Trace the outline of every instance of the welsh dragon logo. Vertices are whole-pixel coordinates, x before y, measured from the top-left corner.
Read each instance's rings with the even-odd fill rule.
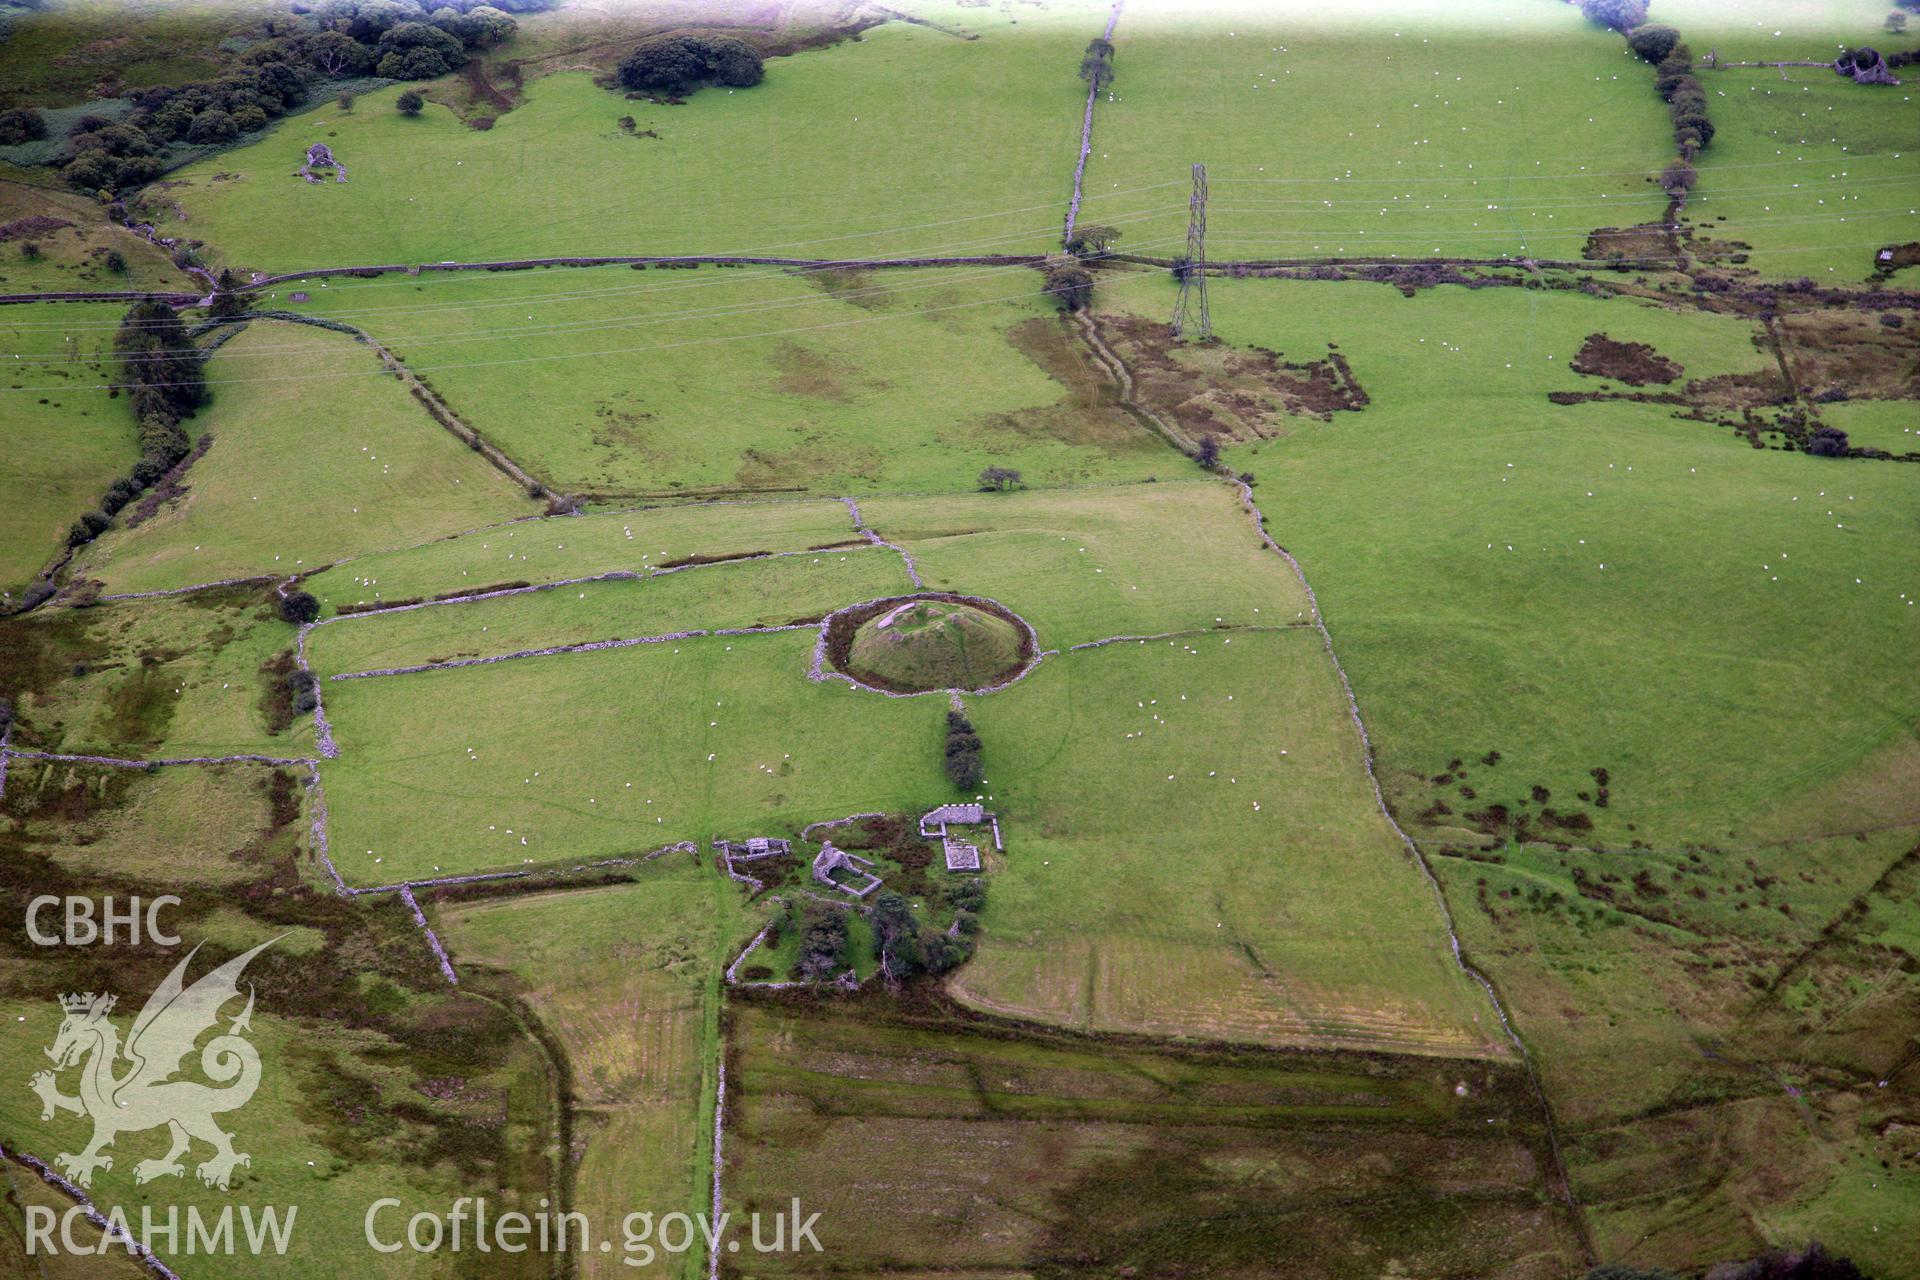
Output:
[[[42,1121],[62,1111],[89,1116],[95,1125],[92,1139],[79,1155],[61,1152],[54,1161],[79,1186],[89,1186],[95,1168],[112,1169],[112,1156],[102,1153],[120,1134],[167,1126],[172,1144],[164,1156],[135,1165],[137,1183],[184,1173],[180,1159],[197,1139],[213,1148],[213,1156],[197,1166],[197,1177],[209,1186],[227,1190],[236,1167],[251,1164],[249,1155],[234,1150],[231,1137],[213,1117],[242,1107],[255,1093],[262,1073],[258,1052],[247,1039],[254,1002],[250,985],[245,1009],[199,1051],[200,1070],[219,1087],[176,1077],[203,1032],[216,1027],[222,1007],[239,996],[238,981],[244,968],[271,940],[211,970],[188,988],[182,980],[197,947],[175,967],[146,1001],[121,1045],[119,1029],[108,1019],[118,997],[91,993],[60,996],[65,1016],[53,1043],[45,1052],[56,1066],[36,1073],[28,1084],[43,1102]],[[78,1097],[59,1092],[59,1073],[78,1067]]]

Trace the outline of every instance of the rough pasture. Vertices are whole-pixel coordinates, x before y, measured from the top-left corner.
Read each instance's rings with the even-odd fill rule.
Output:
[[[1897,769],[1905,714],[1920,695],[1899,659],[1920,624],[1920,562],[1897,532],[1916,517],[1908,466],[1759,449],[1727,427],[1678,416],[1675,407],[1626,399],[1557,407],[1548,394],[1592,382],[1568,367],[1590,332],[1646,342],[1699,380],[1764,371],[1770,362],[1749,322],[1520,290],[1430,291],[1408,300],[1383,289],[1305,284],[1254,291],[1232,284],[1233,336],[1284,346],[1329,322],[1375,397],[1357,427],[1302,423],[1287,439],[1229,451],[1231,464],[1253,470],[1267,517],[1307,567],[1382,750],[1389,795],[1403,816],[1422,815],[1442,841],[1477,825],[1501,837],[1517,824],[1465,816],[1500,803],[1548,839],[1539,811],[1583,812],[1606,844],[1809,834],[1913,817],[1891,794],[1835,829],[1825,795],[1848,778]],[[1816,683],[1789,677],[1797,656],[1816,649],[1841,666]],[[1609,770],[1609,803],[1601,808],[1593,769]],[[1457,411],[1435,416],[1436,395]],[[1497,767],[1474,763],[1497,749]]]
[[[714,1082],[719,1050],[718,969],[744,927],[745,912],[732,886],[683,854],[649,865],[630,883],[595,889],[444,906],[434,912],[457,964],[473,980],[522,1001],[567,1053],[567,1097],[577,1162],[571,1174],[574,1203],[594,1221],[616,1222],[644,1203],[660,1214],[701,1209],[708,1185]],[[670,1274],[665,1265],[639,1271],[616,1260],[588,1259],[583,1275]]]
[[[1563,1274],[1578,1247],[1544,1186],[1542,1133],[1530,1116],[1522,1074],[1508,1065],[1312,1054],[1182,1051],[1119,1039],[970,1026],[936,1003],[901,1009],[870,998],[827,1011],[757,999],[736,1009],[727,1207],[739,1211],[785,1203],[796,1193],[838,1227],[827,1247],[865,1274],[912,1267],[926,1257],[982,1275],[1030,1271],[1092,1276],[1138,1265],[1253,1276],[1376,1274],[1390,1256],[1426,1274],[1495,1274],[1538,1278]],[[814,1274],[805,1256],[763,1259],[768,1274]],[[1359,1162],[1339,1152],[1358,1141],[1375,1154]],[[1432,1192],[1423,1184],[1441,1166],[1448,1191]],[[1270,1242],[1285,1237],[1287,1257],[1276,1257]]]

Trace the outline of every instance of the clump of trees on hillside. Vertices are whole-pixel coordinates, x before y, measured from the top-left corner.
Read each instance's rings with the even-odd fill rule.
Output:
[[[29,108],[15,108],[0,113],[0,145],[10,146],[43,139],[48,136],[48,126],[44,116],[37,110]]]
[[[1656,68],[1656,90],[1668,105],[1679,162],[1669,166],[1660,178],[1662,188],[1671,196],[1683,199],[1698,177],[1691,163],[1711,142],[1716,131],[1707,111],[1707,94],[1693,73],[1692,54],[1681,33],[1670,25],[1646,22],[1648,8],[1646,0],[1580,0],[1581,11],[1592,21],[1623,33],[1633,53]]]
[[[415,0],[326,0],[306,14],[267,17],[257,29],[259,38],[241,54],[236,67],[218,79],[131,91],[133,110],[119,122],[89,114],[73,125],[59,167],[68,185],[87,192],[120,192],[153,180],[163,169],[162,153],[175,143],[217,147],[260,128],[304,103],[319,82],[372,75],[404,81],[440,77],[465,65],[474,50],[496,47],[512,37],[517,25],[507,8],[525,11],[547,7],[551,0],[499,0],[494,4],[452,0],[429,9]],[[4,141],[6,116],[0,116],[0,142]],[[351,105],[343,89],[343,109]]]
[[[1118,228],[1097,224],[1081,224],[1076,226],[1074,233],[1065,246],[1068,252],[1077,257],[1100,257],[1111,251],[1114,242],[1123,234]]]
[[[1023,478],[1020,470],[992,465],[982,470],[978,477],[978,484],[981,492],[1007,492],[1020,487]]]
[[[846,954],[849,935],[846,909],[808,899],[801,910],[798,922],[800,933],[800,957],[797,967],[801,978],[812,981],[828,981],[844,971],[847,966]]]
[[[984,884],[975,878],[948,891],[949,904],[956,908],[953,926],[945,931],[922,924],[904,896],[894,890],[883,890],[876,894],[869,914],[874,936],[874,950],[884,976],[890,981],[904,982],[922,974],[938,976],[958,967],[972,954],[978,911],[984,903]]]
[[[629,90],[680,98],[708,83],[731,88],[751,87],[760,83],[765,74],[761,54],[737,38],[694,35],[661,35],[642,42],[619,65],[615,74],[620,84]]]

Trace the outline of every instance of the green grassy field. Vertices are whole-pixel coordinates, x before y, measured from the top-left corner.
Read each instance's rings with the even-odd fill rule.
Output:
[[[1701,60],[1714,51],[1724,60],[1781,60],[1831,58],[1843,47],[1866,45],[1902,47],[1899,38],[1889,39],[1882,23],[1893,7],[1875,0],[1799,0],[1795,3],[1750,4],[1737,0],[1657,0],[1648,19],[1679,28]]]
[[[863,517],[884,536],[908,547],[928,587],[986,596],[1002,602],[1036,627],[1043,648],[1059,648],[1122,635],[1147,635],[1217,627],[1284,626],[1304,621],[1307,602],[1295,578],[1265,550],[1230,488],[1215,481],[1187,481],[1116,489],[976,495],[910,500],[877,499],[861,502]],[[1174,457],[1168,470],[1175,476],[1192,475],[1191,464]]]
[[[310,633],[309,656],[315,670],[330,674],[493,655],[586,642],[727,627],[787,625],[804,618],[816,618],[841,605],[902,590],[907,582],[897,554],[863,544],[813,555],[698,567],[636,581],[597,582],[483,601],[337,620]]]
[[[1848,433],[1850,442],[1857,447],[1878,448],[1897,455],[1920,451],[1920,426],[1915,425],[1914,405],[1910,402],[1877,401],[1835,405],[1823,409],[1823,419]]]
[[[981,953],[952,982],[958,997],[983,1009],[1090,1029],[1273,1043],[1327,1043],[1453,1054],[1501,1054],[1508,1051],[1486,999],[1453,964],[1433,894],[1376,809],[1361,768],[1359,743],[1316,634],[1301,631],[1129,644],[1064,656],[1007,692],[967,701],[985,748],[986,791],[1009,836],[1008,851],[995,862]]]
[[[640,572],[696,557],[723,558],[766,552],[799,551],[847,542],[857,537],[847,507],[836,500],[652,508],[531,522],[473,532],[393,552],[377,552],[309,579],[306,584],[330,611],[346,606],[418,600],[430,596],[472,592],[507,583],[535,584],[623,571]]]
[[[1664,202],[1649,178],[1670,158],[1669,128],[1645,67],[1563,5],[1506,4],[1438,14],[1429,6],[1382,0],[1331,7],[1310,3],[1213,5],[1199,18],[1169,0],[1129,4],[1118,27],[1112,101],[1103,101],[1087,181],[1085,222],[1123,225],[1121,248],[1183,231],[1185,208],[1141,218],[1164,194],[1138,190],[1169,179],[1184,181],[1193,162],[1209,166],[1208,255],[1214,259],[1319,256],[1579,257],[1588,230],[1656,219]]]
[[[754,268],[645,271],[613,267],[463,276],[392,277],[309,288],[307,309],[358,324],[395,350],[471,424],[554,489],[623,499],[744,493],[952,491],[974,488],[985,465],[1013,466],[1033,484],[1140,479],[1167,465],[1161,444],[1109,403],[1034,271],[1021,267],[813,274]],[[229,359],[236,371],[259,362]]]
[[[1864,767],[1912,768],[1887,750],[1910,739],[1920,691],[1902,660],[1920,623],[1920,560],[1901,531],[1915,520],[1916,498],[1905,466],[1756,450],[1723,428],[1674,418],[1666,407],[1619,402],[1553,407],[1547,392],[1599,385],[1565,368],[1591,331],[1654,344],[1698,377],[1761,367],[1744,323],[1569,296],[1508,290],[1426,292],[1411,300],[1368,285],[1265,284],[1218,288],[1215,323],[1234,338],[1282,347],[1332,328],[1373,401],[1359,418],[1329,426],[1301,421],[1286,439],[1230,450],[1232,464],[1253,469],[1272,531],[1302,559],[1377,738],[1390,797],[1408,817],[1442,799],[1461,814],[1499,801],[1518,813],[1539,784],[1562,810],[1583,809],[1605,842],[1715,840],[1760,826],[1774,836],[1816,834],[1826,816],[1819,796]],[[1867,822],[1915,818],[1911,804],[1886,795]],[[1611,799],[1604,811],[1593,804],[1595,768],[1609,771]],[[1803,679],[1803,662],[1817,652],[1822,678]],[[1471,764],[1491,750],[1502,756],[1496,768]]]
[[[1703,73],[1717,135],[1698,163],[1701,178],[1688,213],[1712,237],[1752,246],[1749,266],[1769,276],[1810,276],[1823,283],[1857,282],[1872,274],[1876,249],[1920,239],[1920,208],[1911,197],[1920,179],[1920,127],[1912,116],[1909,87],[1859,86],[1824,68],[1791,68],[1784,79],[1774,70],[1739,68]],[[1769,56],[1832,57],[1836,50],[1831,46]]]
[[[9,600],[64,547],[66,531],[138,457],[133,419],[124,401],[110,400],[93,389],[110,376],[112,333],[123,309],[112,304],[59,304],[16,305],[0,311],[0,340],[14,368],[0,394],[0,434],[9,461],[0,492],[0,600]]]
[[[1128,1269],[1243,1275],[1491,1275],[1543,1277],[1566,1275],[1573,1241],[1538,1183],[1538,1139],[1517,1071],[1484,1063],[1156,1051],[1140,1045],[966,1026],[937,1008],[901,1008],[874,999],[825,1011],[752,1002],[735,1009],[728,1201],[735,1213],[784,1206],[793,1194],[819,1213],[822,1253],[753,1258],[757,1275],[932,1274],[1003,1275],[1107,1276]],[[1444,1191],[1425,1185],[1444,1166]]]
[[[752,90],[702,92],[675,107],[630,101],[574,70],[530,82],[525,102],[484,131],[470,130],[439,106],[412,120],[392,110],[397,89],[364,95],[350,114],[329,106],[284,126],[261,142],[184,168],[164,197],[187,212],[191,233],[210,241],[224,263],[275,271],[330,264],[592,254],[754,252],[825,256],[1043,249],[1056,239],[1078,136],[1080,49],[1104,20],[1105,7],[1088,0],[1053,0],[1010,17],[990,9],[950,9],[979,39],[896,21],[864,33],[859,39],[769,62],[765,82]],[[312,186],[289,178],[307,144],[327,140],[351,171],[349,183]],[[546,193],[565,188],[571,196],[558,210]],[[638,122],[635,137],[615,124],[625,114]],[[920,164],[931,149],[942,157],[933,170]],[[970,127],[951,127],[963,103]]]
[[[323,770],[332,812],[335,859],[350,882],[360,883],[641,853],[668,843],[763,827],[772,830],[876,808],[904,808],[945,793],[938,771],[939,721],[945,706],[925,699],[905,702],[805,678],[815,636],[799,633],[705,639],[517,661],[496,666],[327,684],[326,697],[342,753]]]
[[[152,516],[129,528],[139,502],[81,556],[77,570],[114,593],[164,589],[246,576],[301,573],[335,559],[389,547],[403,547],[540,511],[514,484],[433,420],[396,380],[381,375],[374,355],[345,335],[308,327],[255,322],[221,348],[206,367],[215,398],[188,426],[194,437],[212,434],[212,447],[183,476],[184,496],[162,503]],[[290,390],[279,379],[289,375],[325,378]]]
[[[1025,494],[877,504],[863,515],[917,553],[938,584],[1033,606],[1043,645],[1202,628],[1208,635],[1054,657],[1027,683],[975,703],[993,790],[1022,842],[992,909],[991,943],[961,980],[970,1000],[1083,1025],[1256,1039],[1386,1044],[1443,1052],[1503,1052],[1480,996],[1452,965],[1430,893],[1370,802],[1351,725],[1314,633],[1230,629],[1298,627],[1303,598],[1284,564],[1257,546],[1230,489],[1213,483],[1065,495]],[[618,854],[762,824],[774,830],[851,811],[932,804],[948,792],[934,777],[937,709],[805,682],[811,632],[777,636],[713,638],[326,685],[342,756],[326,765],[337,858],[351,879],[387,879]],[[659,630],[662,623],[614,619],[607,610],[669,588],[669,621],[706,626],[745,620],[722,589],[710,618],[686,595],[708,578],[758,585],[762,617],[829,603],[829,592],[806,586],[816,559],[888,572],[882,553],[858,551],[701,569],[660,580],[576,588],[334,623],[314,633],[320,667],[341,670]],[[1156,722],[1130,689],[1176,704],[1192,671],[1194,707],[1166,743],[1131,745]],[[1234,901],[1293,900],[1294,922],[1259,911],[1222,936],[1220,877],[1235,883]],[[1227,751],[1212,780],[1167,787],[1154,780],[1208,749]],[[1200,571],[1174,572],[1182,537],[1220,547]],[[1105,875],[1121,891],[1073,898],[1075,878]],[[831,578],[845,603],[877,594],[869,583]],[[864,760],[873,751],[903,763],[878,782]],[[585,736],[614,746],[584,757],[560,748]],[[407,837],[425,819],[442,834],[429,849]],[[822,754],[806,745],[820,736],[861,747]],[[1338,924],[1363,900],[1370,925]],[[1285,746],[1269,741],[1275,723],[1298,730]],[[473,708],[458,718],[438,714],[450,698]]]
[[[611,887],[445,907],[435,913],[456,961],[474,982],[476,965],[499,970],[567,1052],[578,1162],[573,1173],[573,1205],[597,1223],[612,1224],[633,1212],[694,1212],[708,1207],[715,1067],[720,1053],[719,972],[749,927],[747,912],[732,884],[700,861],[678,855],[643,869],[635,882]],[[583,1276],[681,1274],[663,1258],[650,1267],[591,1255],[580,1260]]]

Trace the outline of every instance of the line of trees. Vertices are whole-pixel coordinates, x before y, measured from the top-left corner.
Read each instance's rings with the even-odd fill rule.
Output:
[[[979,785],[983,777],[983,767],[981,759],[982,743],[969,719],[962,711],[948,711],[944,757],[944,768],[951,782],[961,791],[970,791]]]
[[[1698,174],[1692,163],[1711,142],[1716,131],[1708,113],[1706,91],[1694,75],[1691,50],[1679,31],[1670,25],[1647,22],[1648,6],[1645,0],[1580,0],[1581,11],[1592,21],[1622,33],[1633,53],[1656,68],[1656,91],[1667,104],[1678,158],[1664,169],[1658,180],[1666,194],[1683,200],[1697,182]]]
[[[127,475],[112,482],[95,509],[85,512],[69,529],[67,544],[74,548],[92,541],[111,524],[112,517],[188,455],[191,443],[181,423],[203,405],[207,395],[202,372],[203,357],[173,307],[159,301],[143,301],[130,308],[116,335],[115,350],[122,377],[114,392],[128,395],[136,420],[140,457]]]

